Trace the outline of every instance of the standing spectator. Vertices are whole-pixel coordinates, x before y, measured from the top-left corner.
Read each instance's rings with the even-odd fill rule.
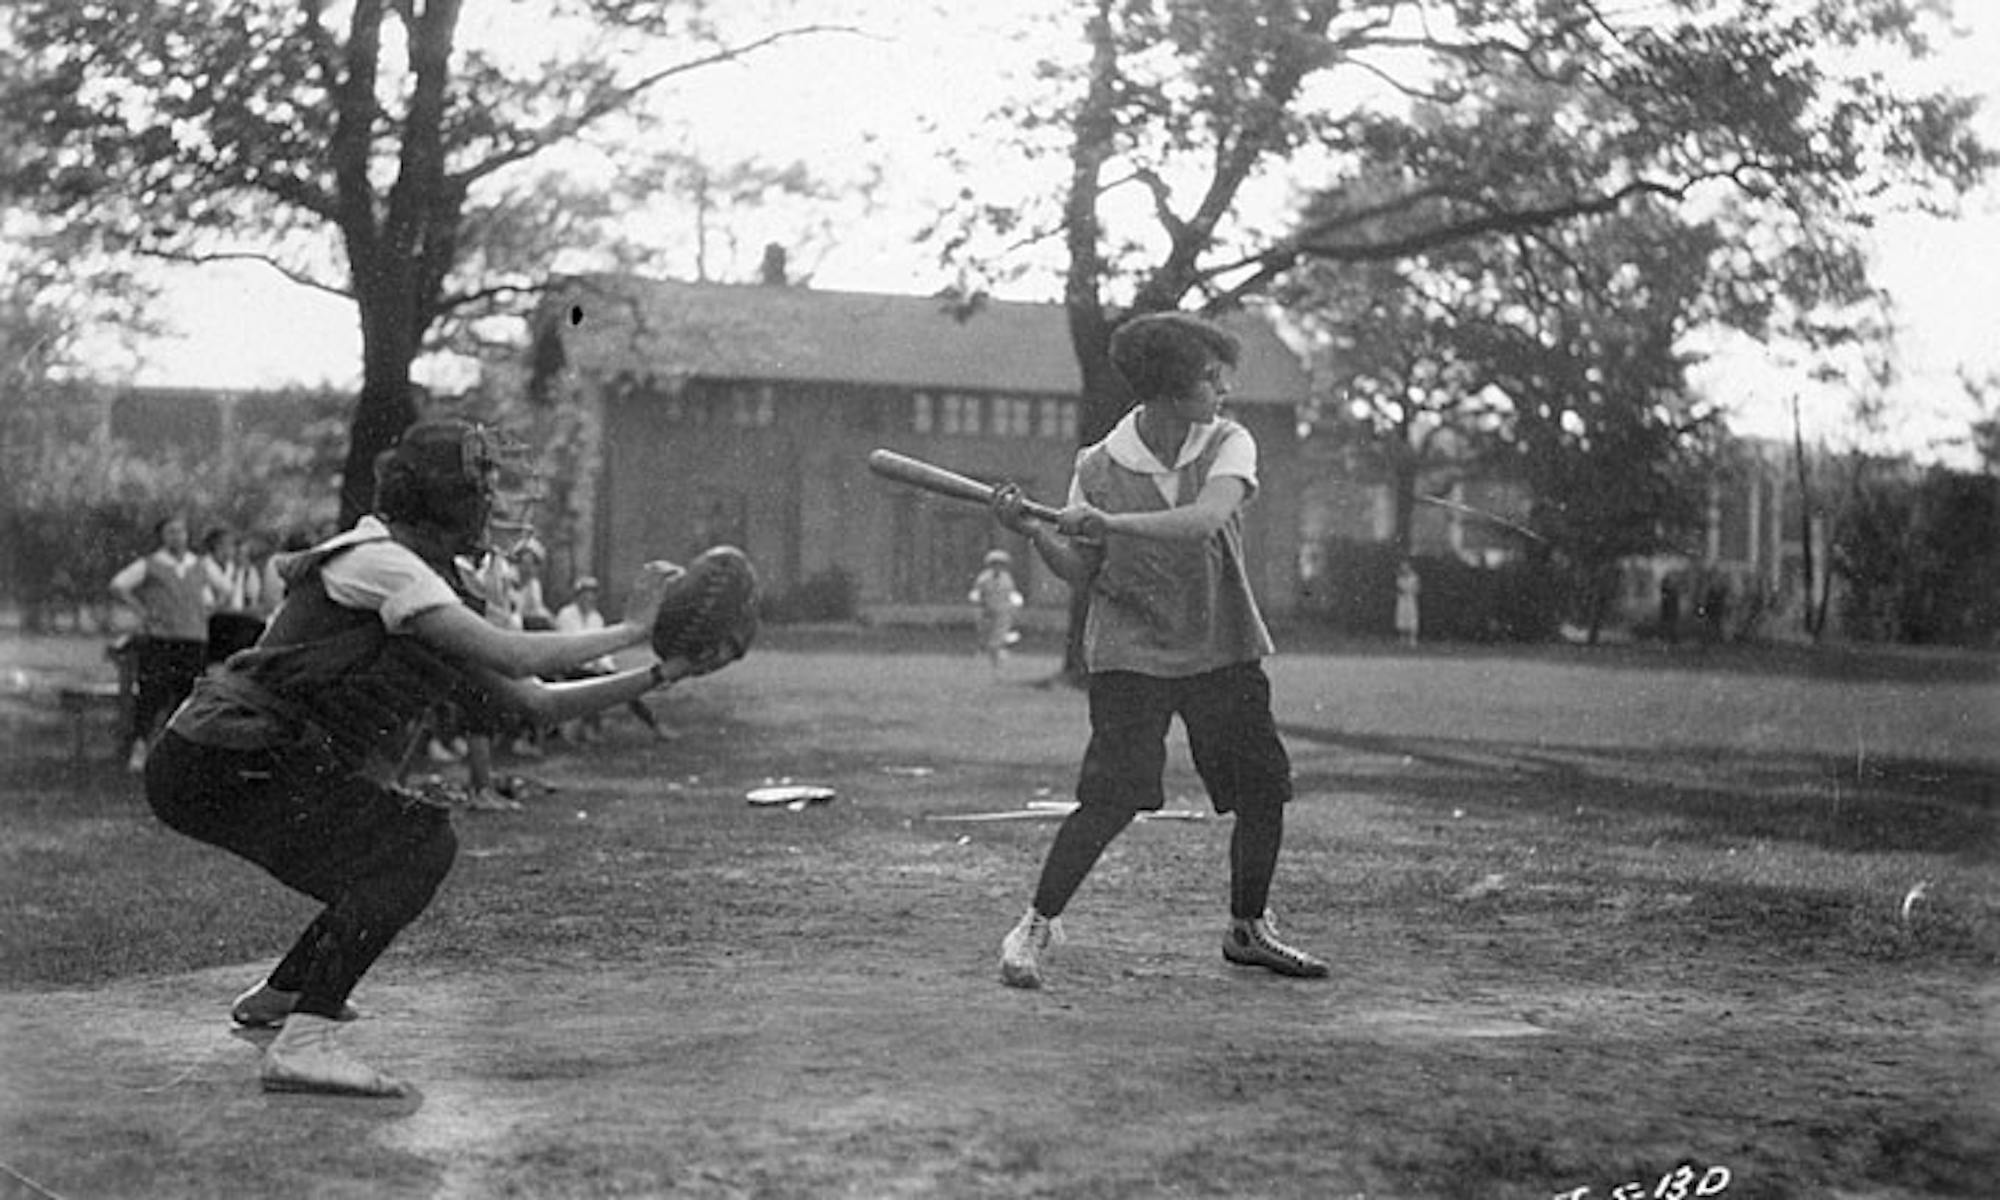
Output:
[[[212,611],[246,611],[250,609],[256,593],[257,582],[243,560],[240,541],[234,531],[224,526],[213,526],[204,535],[201,545],[201,562],[208,581]]]
[[[1669,574],[1661,579],[1659,597],[1661,636],[1669,644],[1677,643],[1678,638],[1681,602],[1681,586],[1676,576]]]
[[[1394,616],[1394,626],[1404,645],[1415,647],[1419,641],[1421,579],[1412,560],[1406,557],[1399,563],[1396,575],[1396,598]]]
[[[995,548],[986,554],[983,567],[975,579],[968,598],[976,607],[976,622],[979,648],[996,670],[1002,664],[1010,647],[1020,640],[1014,627],[1015,615],[1024,603],[1011,572],[1011,557],[1006,551]]]
[[[1717,576],[1706,587],[1700,605],[1700,615],[1706,627],[1708,641],[1719,644],[1727,639],[1727,615],[1730,602],[1730,587],[1726,578]]]
[[[134,774],[144,770],[151,744],[166,718],[187,695],[206,666],[209,581],[198,557],[190,549],[187,519],[176,515],[164,518],[155,525],[156,549],[128,564],[111,579],[109,589],[114,599],[137,614],[140,624],[136,646],[137,681],[128,767]]]
[[[556,612],[552,628],[563,633],[591,632],[605,628],[605,620],[599,607],[599,581],[593,576],[585,575],[577,578],[570,601]],[[564,735],[579,744],[601,740],[601,713],[592,713],[580,719]],[[670,740],[673,735],[662,726],[649,706],[640,698],[635,697],[624,706],[661,740]],[[618,668],[612,657],[607,655],[584,664],[569,678],[586,679],[616,674]]]
[[[219,662],[238,650],[254,645],[264,628],[264,621],[254,612],[260,580],[245,560],[236,534],[227,527],[215,526],[203,536],[201,564],[208,581],[208,663]]]
[[[240,553],[243,566],[250,578],[249,611],[265,622],[275,612],[282,595],[282,581],[278,583],[279,591],[277,596],[269,595],[271,581],[277,578],[274,562],[276,548],[271,536],[261,532],[253,532],[242,538]]]
[[[493,768],[494,738],[503,735],[512,718],[497,713],[461,714],[466,751],[464,757],[468,773],[466,807],[476,811],[516,810],[522,807],[518,800],[503,794],[496,784]],[[478,599],[477,606],[488,623],[504,631],[519,632],[525,630],[518,611],[514,569],[504,554],[489,548],[476,565],[463,556],[454,561],[464,589]]]
[[[554,617],[545,600],[541,573],[547,554],[539,540],[530,535],[505,557],[510,570],[505,584],[509,592],[508,603],[514,628],[527,631],[545,632],[554,629]],[[520,757],[542,758],[541,730],[530,723],[515,730],[509,742],[510,751]]]
[[[537,538],[529,537],[510,557],[513,567],[513,607],[519,616],[522,628],[529,631],[547,631],[554,628],[554,615],[547,606],[544,593],[543,576],[546,563],[546,550]]]

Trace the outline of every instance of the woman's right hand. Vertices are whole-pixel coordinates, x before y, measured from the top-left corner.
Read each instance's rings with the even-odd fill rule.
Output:
[[[994,491],[989,506],[994,518],[1001,526],[1018,535],[1028,536],[1029,521],[1024,512],[1026,497],[1023,489],[1017,484],[1009,482],[998,486]]]

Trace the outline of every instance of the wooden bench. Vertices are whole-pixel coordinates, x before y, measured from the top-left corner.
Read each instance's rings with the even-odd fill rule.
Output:
[[[118,715],[118,736],[121,749],[128,723],[124,718],[127,702],[126,689],[118,682],[66,685],[59,690],[60,709],[72,719],[72,761],[80,767],[87,759],[88,726],[93,714],[114,714]]]
[[[115,716],[114,751],[122,755],[128,746],[132,705],[136,700],[138,639],[130,634],[117,638],[106,650],[106,656],[116,668],[116,681],[74,683],[62,686],[58,691],[59,709],[70,718],[72,729],[72,760],[80,768],[88,756],[88,728],[92,719],[110,715]]]

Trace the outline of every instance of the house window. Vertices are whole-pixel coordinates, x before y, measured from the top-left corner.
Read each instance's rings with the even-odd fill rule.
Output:
[[[1045,398],[1039,401],[1038,433],[1040,437],[1074,442],[1077,435],[1077,409],[1074,401],[1054,398]]]
[[[1024,397],[1000,397],[995,399],[994,433],[1010,437],[1032,437],[1035,430],[1034,400]]]
[[[981,397],[950,393],[941,397],[941,416],[939,432],[948,435],[976,435],[982,432]]]
[[[912,430],[919,434],[928,434],[933,432],[935,419],[934,408],[934,398],[927,392],[917,392],[912,395]]]
[[[767,385],[739,385],[731,389],[731,424],[739,428],[765,428],[771,426],[774,420],[774,396],[772,386]]]

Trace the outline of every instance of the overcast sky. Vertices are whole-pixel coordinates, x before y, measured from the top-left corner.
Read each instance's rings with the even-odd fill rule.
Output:
[[[907,33],[917,46],[852,38],[765,54],[756,65],[693,75],[678,103],[703,116],[692,135],[718,150],[756,144],[775,161],[795,156],[849,164],[866,152],[864,132],[892,151],[921,156],[917,114],[984,112],[1007,86],[992,70],[996,26],[1020,11],[1005,5],[970,5],[954,23],[917,15]],[[1889,222],[1881,229],[1878,279],[1892,291],[1904,325],[1891,445],[1931,457],[1939,439],[1962,433],[1968,411],[1952,378],[1962,365],[1980,374],[2000,371],[2000,184],[1967,199],[1965,216],[1951,223],[1912,217]],[[328,382],[351,387],[358,377],[359,341],[350,304],[286,284],[267,269],[239,263],[175,275],[167,314],[182,335],[147,344],[138,363],[113,354],[105,360],[141,383],[233,388]],[[1731,404],[1736,429],[1756,435],[1789,436],[1789,395],[1803,393],[1809,433],[1841,446],[1860,437],[1845,417],[1846,397],[1803,384],[1796,373],[1751,356],[1729,355],[1697,373],[1697,382]],[[925,253],[907,244],[922,215],[915,212],[885,215],[810,264],[815,287],[928,293],[945,282]],[[1990,95],[1982,127],[1993,144],[2000,140],[2000,5],[1988,0],[1959,0],[1960,20],[1973,34],[1942,57],[1941,69],[1965,88]],[[917,156],[888,193],[906,204],[920,203],[936,192]]]

